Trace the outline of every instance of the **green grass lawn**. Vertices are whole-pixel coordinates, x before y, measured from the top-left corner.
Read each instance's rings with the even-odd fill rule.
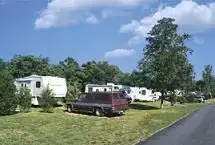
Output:
[[[4,116],[0,117],[0,144],[4,145],[64,145],[66,144],[71,145],[75,144],[80,145],[95,144],[99,145],[106,144],[123,144],[123,145],[135,143],[140,139],[148,136],[152,133],[158,129],[163,127],[169,124],[178,119],[184,115],[193,111],[200,107],[203,104],[195,104],[177,105],[173,107],[165,103],[163,110],[158,109],[160,103],[133,103],[130,110],[126,112],[124,116],[110,118],[104,117],[99,117],[88,115],[83,115],[63,112],[63,108],[56,108],[54,113],[42,113],[37,109],[33,108],[31,112],[27,113],[19,113],[14,115],[8,116]]]

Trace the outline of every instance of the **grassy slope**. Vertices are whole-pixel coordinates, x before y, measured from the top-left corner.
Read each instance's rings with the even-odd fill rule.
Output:
[[[132,105],[132,109],[126,112],[124,116],[111,118],[90,116],[88,115],[71,114],[65,113],[59,108],[55,109],[55,113],[48,114],[39,112],[37,109],[29,113],[21,113],[9,116],[0,117],[0,143],[3,145],[15,145],[19,144],[26,145],[38,145],[38,144],[42,145],[57,144],[55,145],[66,144],[75,144],[79,145],[90,144],[99,144],[97,145],[106,144],[130,144],[134,143],[141,138],[146,137],[158,129],[163,127],[176,120],[182,116],[193,111],[199,107],[200,107],[200,104],[194,104],[178,105],[174,107],[170,107],[169,105],[165,105],[163,110],[158,109],[160,103],[137,103]]]

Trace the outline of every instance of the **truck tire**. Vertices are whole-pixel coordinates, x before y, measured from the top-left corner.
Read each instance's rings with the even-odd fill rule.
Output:
[[[72,105],[67,105],[67,110],[70,114],[73,110],[72,107],[73,109]]]
[[[97,116],[103,116],[104,114],[101,108],[95,108],[94,110],[94,114]]]

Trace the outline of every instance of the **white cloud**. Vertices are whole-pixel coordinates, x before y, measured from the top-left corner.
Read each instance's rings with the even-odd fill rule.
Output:
[[[193,40],[196,44],[200,44],[200,45],[204,43],[204,39],[198,37],[194,37]]]
[[[36,19],[35,24],[35,28],[48,28],[65,26],[70,25],[75,23],[73,22],[77,23],[76,16],[76,15],[81,13],[84,11],[88,11],[94,8],[98,8],[121,7],[126,8],[135,7],[143,3],[143,2],[147,2],[150,0],[53,0],[48,3],[48,4],[47,8],[41,11],[41,12],[38,18]]]
[[[138,40],[139,41],[143,40],[151,29],[157,22],[159,20],[163,18],[164,17],[168,17],[176,19],[175,23],[179,24],[180,31],[184,32],[193,33],[201,32],[211,28],[215,28],[215,3],[211,3],[203,5],[201,5],[191,0],[184,0],[180,2],[180,3],[173,7],[168,6],[164,8],[159,9],[157,12],[150,16],[145,17],[138,21],[136,20],[132,20],[131,23],[127,24],[121,26],[120,31],[122,33],[126,33],[131,32],[129,33],[134,33],[135,36],[129,40],[130,45],[131,44],[135,42],[134,41]]]
[[[115,58],[124,57],[128,57],[133,55],[137,52],[133,49],[114,49],[116,50],[109,51],[105,53],[105,58]]]
[[[113,17],[129,16],[131,15],[131,13],[127,11],[119,10],[107,9],[105,9],[101,11],[101,15],[103,19],[105,19]]]
[[[93,24],[98,24],[99,22],[99,21],[95,15],[90,14],[86,19],[86,23]]]

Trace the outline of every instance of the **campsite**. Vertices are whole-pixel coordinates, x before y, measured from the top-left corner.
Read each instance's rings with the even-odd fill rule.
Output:
[[[160,141],[166,145],[170,144],[179,145],[202,145],[202,143],[213,145],[215,141],[214,135],[215,131],[215,93],[214,54],[215,2],[187,0],[174,1],[146,0],[51,0],[45,1],[25,0],[16,0],[10,1],[0,0],[0,17],[1,21],[0,34],[1,43],[0,64],[0,145],[142,145],[157,145]]]

